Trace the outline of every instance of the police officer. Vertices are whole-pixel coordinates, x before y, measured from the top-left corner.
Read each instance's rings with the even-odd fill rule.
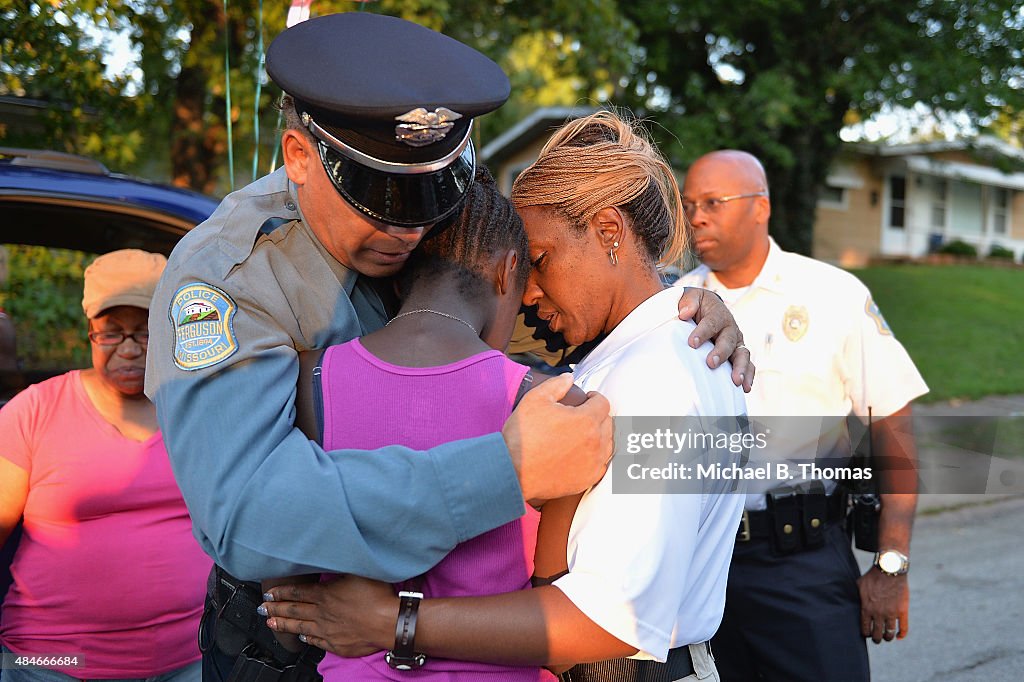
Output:
[[[703,265],[681,277],[679,284],[706,287],[720,294],[738,319],[758,366],[758,384],[748,397],[748,411],[752,417],[787,416],[785,420],[772,420],[768,459],[813,460],[816,453],[832,451],[818,430],[796,418],[874,414],[875,455],[886,458],[913,459],[914,449],[908,426],[911,401],[928,390],[902,345],[895,338],[864,285],[852,275],[818,261],[781,250],[768,234],[770,207],[766,177],[758,159],[744,152],[719,150],[696,160],[687,173],[682,200]],[[723,681],[772,680],[799,681],[866,680],[870,677],[864,637],[887,641],[907,635],[909,546],[916,496],[913,483],[883,495],[875,565],[861,577],[841,522],[846,508],[834,482],[814,473],[799,482],[828,495],[794,495],[774,481],[748,495],[730,570],[724,620],[712,643]]]
[[[284,91],[283,168],[226,197],[210,219],[189,233],[174,250],[153,301],[147,393],[154,399],[174,470],[191,513],[197,539],[219,566],[212,576],[201,645],[217,636],[219,649],[232,656],[254,636],[267,654],[287,658],[254,614],[260,589],[240,581],[306,573],[353,573],[396,582],[424,572],[457,544],[521,516],[525,500],[550,499],[585,489],[601,476],[612,450],[607,401],[596,395],[577,409],[555,404],[569,386],[569,378],[549,382],[523,400],[501,433],[439,446],[424,454],[395,446],[378,452],[322,451],[293,426],[298,352],[340,343],[382,327],[391,311],[391,287],[382,279],[395,274],[427,231],[455,213],[474,176],[473,118],[500,107],[510,93],[508,79],[495,63],[463,44],[410,22],[365,12],[318,17],[283,32],[269,48],[266,62],[269,75]],[[730,356],[740,335],[723,305],[703,297],[701,338],[720,332],[714,355]],[[734,381],[753,380],[746,351],[733,356]],[[696,310],[697,295],[689,294],[682,308]]]

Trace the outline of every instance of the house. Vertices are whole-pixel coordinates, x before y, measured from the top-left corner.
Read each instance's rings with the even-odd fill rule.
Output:
[[[544,145],[556,129],[569,119],[586,116],[599,110],[595,108],[579,107],[543,107],[536,110],[484,146],[480,152],[480,158],[490,169],[501,191],[507,195],[511,194],[512,184],[519,173],[535,161]]]
[[[1012,250],[1017,261],[1024,259],[1024,172],[1003,172],[1002,167],[1024,167],[1024,152],[994,138],[982,136],[974,140],[895,145],[858,143],[844,144],[820,190],[813,236],[813,256],[846,267],[860,266],[877,257],[921,257],[954,239],[975,245],[983,257],[995,244]],[[510,193],[514,178],[536,158],[552,131],[568,119],[594,112],[590,108],[540,108],[482,148],[480,157],[490,168],[503,192]]]
[[[814,234],[813,256],[845,266],[863,265],[868,259],[878,257],[918,257],[933,251],[942,244],[957,239],[974,245],[983,257],[996,245],[1011,249],[1019,262],[1024,254],[1024,172],[1003,172],[1000,167],[1024,166],[1024,152],[994,138],[982,136],[970,141],[961,140],[897,145],[845,144],[824,182],[818,201]]]

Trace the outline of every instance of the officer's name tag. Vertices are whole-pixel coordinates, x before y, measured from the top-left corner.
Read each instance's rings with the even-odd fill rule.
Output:
[[[192,283],[179,288],[172,299],[169,315],[175,335],[174,354],[175,365],[184,370],[196,370],[212,366],[230,357],[238,348],[232,325],[233,318],[237,308],[235,302],[224,292],[208,284],[202,283]]]

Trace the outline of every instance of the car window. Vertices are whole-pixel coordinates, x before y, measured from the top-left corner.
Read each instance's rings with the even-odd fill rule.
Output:
[[[99,254],[119,249],[136,248],[167,255],[186,232],[207,218],[218,205],[215,198],[182,189],[110,172],[101,164],[87,158],[43,150],[0,148],[0,211],[5,217],[0,223],[0,305],[16,332],[17,371],[0,370],[0,402],[20,387],[89,363],[86,323],[81,307],[82,279],[85,267]]]

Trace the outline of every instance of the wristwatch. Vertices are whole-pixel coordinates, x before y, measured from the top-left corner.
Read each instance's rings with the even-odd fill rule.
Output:
[[[427,660],[425,655],[415,652],[415,639],[416,627],[419,605],[424,596],[421,592],[402,591],[398,594],[400,601],[399,612],[397,621],[395,643],[394,648],[385,654],[385,659],[388,665],[393,669],[404,671],[418,670],[424,666]]]
[[[904,554],[896,550],[890,549],[875,553],[873,565],[879,568],[882,573],[893,577],[906,574],[909,568],[909,558]]]

